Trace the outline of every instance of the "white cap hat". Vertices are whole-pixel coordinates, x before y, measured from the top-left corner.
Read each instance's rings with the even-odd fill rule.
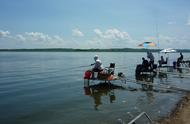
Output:
[[[94,58],[94,60],[97,60],[98,59],[98,55],[95,55]]]

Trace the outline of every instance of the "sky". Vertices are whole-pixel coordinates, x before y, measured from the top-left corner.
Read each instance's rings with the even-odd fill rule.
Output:
[[[190,0],[0,0],[0,49],[25,48],[79,48],[83,49],[90,48],[138,48],[138,45],[143,42],[153,42],[157,44],[157,48],[167,48],[186,49],[190,49]]]

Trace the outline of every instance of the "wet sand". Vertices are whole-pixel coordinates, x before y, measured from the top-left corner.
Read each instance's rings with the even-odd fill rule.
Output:
[[[161,120],[156,124],[190,124],[190,93],[187,94],[187,95],[182,98],[176,106],[175,110],[173,110],[171,114],[166,118],[162,120]]]

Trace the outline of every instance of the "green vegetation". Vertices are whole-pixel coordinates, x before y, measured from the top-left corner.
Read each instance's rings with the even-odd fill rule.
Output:
[[[0,52],[9,52],[7,51],[14,52],[146,52],[147,50],[151,50],[153,52],[157,52],[161,50],[159,49],[145,49],[129,48],[118,48],[102,49],[81,49],[65,48],[37,48],[35,49],[0,49]],[[190,49],[177,49],[177,51],[182,52],[190,52]]]

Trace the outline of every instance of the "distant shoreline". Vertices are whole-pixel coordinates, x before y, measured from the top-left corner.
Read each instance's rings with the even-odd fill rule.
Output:
[[[153,52],[158,52],[162,49],[146,49],[140,48],[142,49],[132,48],[118,48],[102,49],[81,49],[65,48],[35,48],[33,49],[0,49],[0,52],[147,52],[145,51],[151,50]],[[178,52],[190,52],[190,49],[177,49]]]

